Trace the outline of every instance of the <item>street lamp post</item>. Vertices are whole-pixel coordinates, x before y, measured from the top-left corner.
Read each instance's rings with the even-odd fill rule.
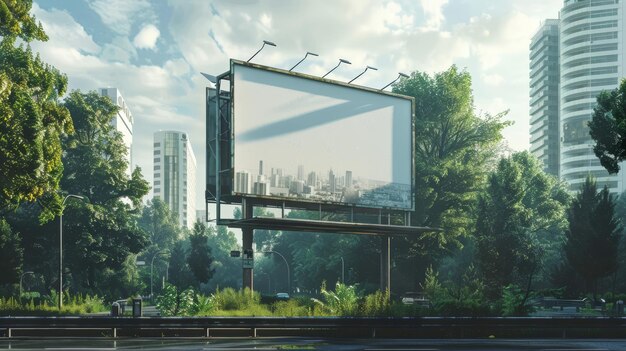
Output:
[[[24,276],[24,275],[29,274],[34,274],[34,272],[32,271],[25,271],[27,272],[23,272],[20,277],[19,290],[19,294],[20,298],[22,294],[22,280]]]
[[[287,275],[288,289],[288,293],[291,293],[291,287],[290,274],[290,270],[289,265],[287,261],[283,255],[276,251],[270,250],[272,251],[266,251],[263,253],[273,253],[279,255],[284,261],[286,265],[287,269]]]
[[[61,206],[60,220],[59,239],[59,277],[59,302],[58,307],[61,311],[63,304],[63,247],[62,243],[63,233],[63,212],[64,208],[63,207],[68,198],[76,198],[82,200],[85,198],[84,196],[69,194],[63,199]]]

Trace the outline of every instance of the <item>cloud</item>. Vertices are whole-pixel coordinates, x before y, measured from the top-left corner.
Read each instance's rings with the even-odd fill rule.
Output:
[[[424,30],[439,30],[445,20],[443,12],[443,8],[448,2],[448,0],[419,0],[426,19],[426,23],[423,27]]]
[[[145,25],[140,31],[134,38],[133,43],[137,48],[142,49],[155,49],[157,40],[160,35],[160,31],[153,25]]]
[[[48,11],[41,9],[37,3],[33,3],[31,12],[36,16],[38,20],[47,24],[45,28],[46,33],[51,37],[63,37],[63,40],[57,45],[67,48],[77,48],[84,53],[97,54],[102,49],[93,40],[92,36],[87,34],[83,27],[78,23],[74,19],[68,12],[55,9]]]
[[[152,10],[150,3],[146,0],[92,0],[88,2],[89,7],[97,14],[105,25],[115,32],[121,35],[127,35],[130,33],[133,23],[140,20],[154,20],[155,16]]]

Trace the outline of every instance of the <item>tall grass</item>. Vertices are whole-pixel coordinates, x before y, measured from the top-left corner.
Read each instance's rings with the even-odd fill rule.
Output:
[[[0,297],[0,315],[6,316],[25,315],[79,315],[100,312],[104,312],[108,310],[105,306],[103,299],[97,296],[82,295],[82,294],[71,295],[67,292],[64,293],[64,304],[60,312],[57,306],[58,296],[54,291],[38,304],[32,299],[26,301],[10,297],[6,298]]]

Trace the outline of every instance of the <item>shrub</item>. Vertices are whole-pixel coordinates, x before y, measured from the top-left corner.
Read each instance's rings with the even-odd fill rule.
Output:
[[[193,289],[189,288],[183,291],[179,291],[176,287],[170,284],[166,284],[160,295],[156,299],[156,304],[157,308],[163,316],[190,316],[194,314],[194,303],[195,293]]]
[[[342,284],[338,282],[337,283],[334,291],[327,291],[324,283],[322,284],[321,291],[324,301],[324,302],[314,299],[312,300],[319,305],[314,310],[315,315],[353,316],[358,312],[358,302],[359,298],[356,292],[356,287]]]
[[[257,292],[251,292],[249,288],[245,288],[244,290],[237,291],[231,288],[226,288],[222,290],[218,289],[213,296],[214,301],[218,309],[223,311],[238,310],[244,310],[254,306],[260,305],[260,294]]]
[[[365,297],[361,306],[361,315],[371,317],[382,317],[390,315],[390,299],[389,290],[384,291],[386,292],[378,291]]]

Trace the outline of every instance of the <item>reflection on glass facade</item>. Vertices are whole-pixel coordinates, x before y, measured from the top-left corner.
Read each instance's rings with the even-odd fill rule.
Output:
[[[560,124],[561,132],[560,175],[569,185],[571,191],[577,191],[588,175],[595,176],[600,187],[606,185],[615,193],[621,193],[624,189],[623,175],[610,175],[601,165],[593,151],[594,142],[589,135],[587,123],[592,117],[597,95],[604,90],[611,90],[617,87],[619,79],[624,76],[623,60],[625,47],[623,25],[625,2],[616,0],[566,0],[560,14]]]

